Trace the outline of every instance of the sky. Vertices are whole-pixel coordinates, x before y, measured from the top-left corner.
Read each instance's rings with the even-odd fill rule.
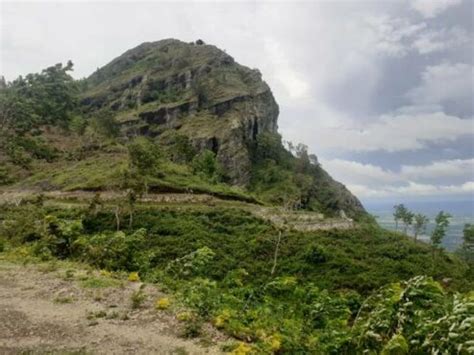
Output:
[[[20,2],[0,0],[0,73],[10,81],[21,74],[38,71],[53,64],[71,59],[75,65],[74,78],[85,77],[117,56],[141,43],[169,38],[191,41],[199,39],[224,49],[240,63],[261,70],[264,79],[270,86],[280,107],[279,130],[284,140],[306,144],[327,171],[364,201],[382,201],[474,199],[474,0],[304,1],[214,1],[135,2],[103,1]]]

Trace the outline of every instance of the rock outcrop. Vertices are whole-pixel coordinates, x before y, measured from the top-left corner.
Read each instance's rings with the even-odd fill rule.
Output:
[[[186,43],[172,39],[142,44],[130,50],[95,72],[86,80],[81,102],[85,112],[93,114],[98,110],[111,110],[120,124],[125,137],[144,135],[163,140],[171,132],[186,136],[197,150],[209,149],[214,152],[231,184],[248,187],[254,171],[252,155],[258,137],[263,134],[276,134],[279,108],[268,85],[262,80],[260,72],[238,64],[228,54],[214,46],[202,42]],[[351,218],[365,212],[360,202],[341,184],[333,180],[313,158],[309,172],[312,186],[300,189],[307,191],[299,198],[321,210],[336,215],[343,209]],[[297,176],[292,183],[298,185]],[[297,173],[288,171],[285,176]]]
[[[216,47],[209,45],[188,44],[177,40],[163,40],[158,42],[145,43],[127,52],[99,70],[87,79],[88,89],[83,96],[82,103],[86,110],[93,110],[107,108],[113,110],[127,135],[142,135],[157,136],[168,129],[175,129],[184,133],[198,149],[211,149],[216,153],[219,161],[225,169],[233,184],[246,185],[249,181],[251,164],[249,147],[261,132],[277,132],[277,120],[279,109],[270,89],[262,79],[259,72],[237,64],[232,57]]]

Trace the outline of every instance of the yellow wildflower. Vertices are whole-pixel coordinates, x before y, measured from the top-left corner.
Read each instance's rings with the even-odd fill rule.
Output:
[[[170,304],[170,300],[167,298],[160,298],[162,299],[158,299],[155,304],[155,308],[159,310],[164,310],[169,308]]]
[[[131,272],[128,277],[128,281],[135,282],[140,281],[140,278],[138,272]]]
[[[238,346],[230,353],[233,355],[244,355],[251,354],[252,350],[252,349],[248,344],[241,342],[240,342]]]

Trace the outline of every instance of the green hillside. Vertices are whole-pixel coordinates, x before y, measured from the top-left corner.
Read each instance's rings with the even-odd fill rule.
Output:
[[[286,149],[278,132],[278,105],[258,70],[241,66],[222,50],[199,41],[192,44],[170,39],[138,45],[82,80],[71,79],[72,62],[57,65],[8,83],[0,82],[0,259],[10,262],[54,265],[60,260],[84,265],[105,276],[112,285],[129,273],[132,280],[155,284],[170,295],[176,319],[185,328],[184,336],[203,338],[211,326],[231,338],[223,351],[238,354],[398,354],[473,353],[473,265],[437,247],[379,227],[354,195],[328,174],[303,144],[292,144]],[[140,287],[131,303],[139,303],[144,291]],[[157,310],[168,309],[165,300]]]

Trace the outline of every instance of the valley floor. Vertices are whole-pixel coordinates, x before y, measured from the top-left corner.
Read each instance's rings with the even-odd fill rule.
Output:
[[[130,295],[140,287],[140,283],[124,281],[120,286],[103,288],[84,288],[76,278],[71,279],[70,271],[63,269],[54,270],[49,265],[37,266],[15,264],[0,260],[0,354],[35,353],[112,354],[221,354],[217,345],[200,344],[196,341],[180,338],[178,322],[173,315],[166,311],[156,311],[153,306],[154,300],[161,294],[155,287],[146,286],[144,290],[148,298],[140,308],[134,310],[130,308]],[[207,341],[214,342],[219,335],[214,333]],[[76,275],[86,272],[74,269]]]

